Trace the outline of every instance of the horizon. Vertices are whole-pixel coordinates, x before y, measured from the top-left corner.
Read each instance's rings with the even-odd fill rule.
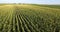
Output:
[[[60,6],[60,0],[0,0],[0,4],[3,3],[21,3],[32,4],[59,4]]]

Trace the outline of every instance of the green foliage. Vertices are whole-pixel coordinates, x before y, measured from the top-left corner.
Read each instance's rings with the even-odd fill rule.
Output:
[[[43,6],[39,5],[41,6],[35,5],[27,5],[29,4],[25,5],[26,4],[22,5],[23,4],[19,5],[8,5],[0,6],[0,32],[60,32],[60,9],[56,9],[56,7],[54,8],[50,8],[50,6],[48,7]]]

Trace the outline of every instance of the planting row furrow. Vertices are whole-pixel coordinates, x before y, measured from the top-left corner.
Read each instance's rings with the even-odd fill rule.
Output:
[[[10,16],[11,15],[7,16],[7,19],[4,21],[3,30],[1,31],[6,32],[8,29],[8,24]]]
[[[29,25],[30,25],[34,28],[32,29],[36,31],[34,32],[39,32],[39,29],[32,23],[30,18],[26,17],[23,15],[22,15],[24,19],[26,22],[27,23],[29,23]]]
[[[15,16],[13,16],[13,32],[16,32],[15,27]]]
[[[10,14],[11,14],[10,16],[8,28],[8,32],[13,32],[11,31],[12,29],[13,23],[12,22],[12,10]]]
[[[16,24],[17,28],[17,32],[20,32],[20,28],[19,25],[20,25],[18,20],[18,16],[16,14],[16,21],[17,23]]]
[[[21,32],[25,32],[22,20],[21,21],[21,16],[18,16],[19,24],[20,24],[19,27],[20,25],[20,30]]]
[[[27,25],[21,15],[20,14],[21,18],[21,19],[23,23],[23,25],[25,32],[30,32],[30,31],[27,26]]]
[[[29,20],[26,19],[25,16],[22,16],[29,29],[31,32],[35,32],[35,30],[31,25],[29,21]]]
[[[7,16],[5,16],[5,17],[2,21],[2,23],[0,23],[0,31],[4,30],[3,29],[3,26],[7,18]]]

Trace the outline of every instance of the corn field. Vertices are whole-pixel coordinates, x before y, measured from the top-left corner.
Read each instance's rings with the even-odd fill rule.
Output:
[[[46,7],[34,5],[4,5],[0,6],[0,32],[60,32],[60,9],[56,8]]]

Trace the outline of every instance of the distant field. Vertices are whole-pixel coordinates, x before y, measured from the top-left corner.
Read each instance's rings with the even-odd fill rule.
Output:
[[[41,6],[53,8],[59,8],[60,10],[60,5],[41,5]]]
[[[33,4],[31,5],[41,6],[46,7],[55,8],[59,8],[60,10],[60,5],[43,5]]]
[[[50,6],[46,5],[47,6],[42,5],[38,6],[40,5],[31,5],[25,4],[27,5],[23,4],[25,5],[21,4],[22,5],[15,4],[17,5],[1,5],[0,8],[0,32],[60,32],[60,6],[57,6],[57,8],[54,4],[54,6]]]

